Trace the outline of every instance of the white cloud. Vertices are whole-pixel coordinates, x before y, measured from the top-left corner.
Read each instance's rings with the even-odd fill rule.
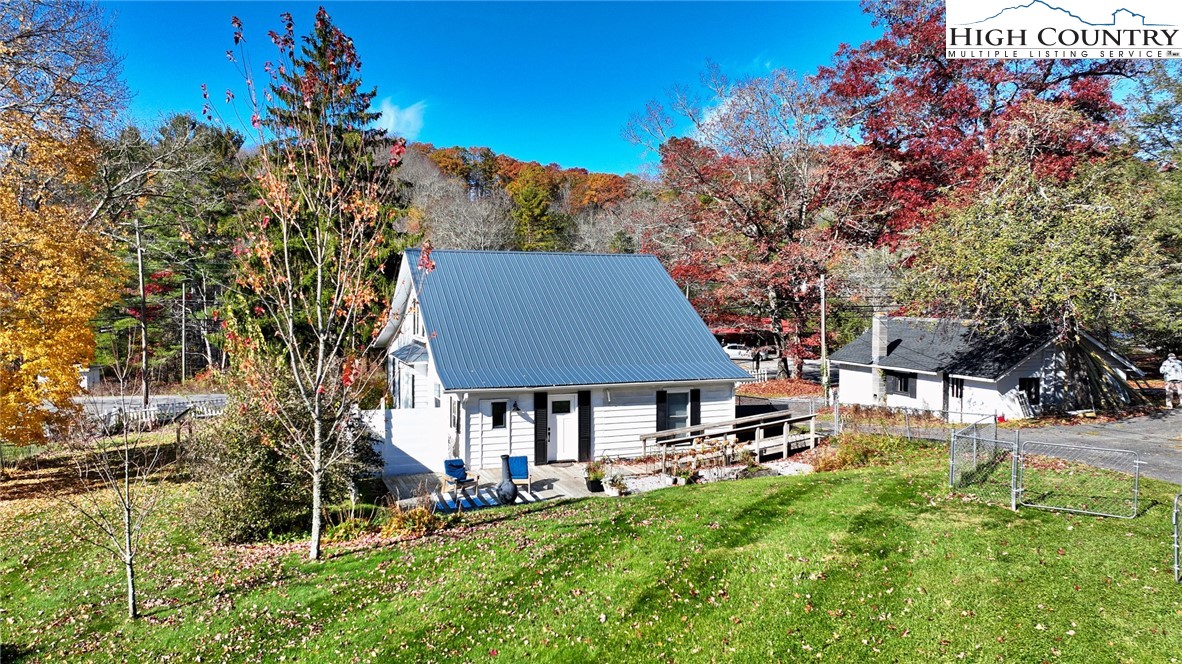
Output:
[[[376,123],[378,127],[385,129],[388,133],[404,137],[409,141],[415,140],[423,128],[423,116],[427,106],[425,101],[419,101],[405,108],[393,104],[390,98],[385,98],[380,102],[379,110],[381,116]]]

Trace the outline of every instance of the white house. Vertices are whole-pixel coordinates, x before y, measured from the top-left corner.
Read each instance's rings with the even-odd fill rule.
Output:
[[[838,401],[842,404],[921,410],[945,415],[949,421],[965,422],[996,414],[1011,419],[1027,418],[1051,411],[1088,408],[1086,399],[1068,389],[1068,367],[1064,352],[1056,346],[1048,327],[1031,327],[1006,335],[990,334],[976,326],[956,321],[875,316],[872,328],[829,358],[839,371]],[[1130,361],[1090,336],[1084,335],[1084,343],[1111,371],[1111,382],[1123,382],[1130,375],[1143,375]],[[1128,386],[1116,385],[1123,392]]]
[[[424,257],[420,250],[408,250],[404,256],[388,323],[377,342],[388,350],[387,373],[391,408],[367,414],[381,436],[386,475],[441,471],[444,458],[461,457],[472,468],[495,466],[501,454],[528,455],[534,464],[641,455],[641,434],[735,418],[735,384],[750,377],[727,358],[704,323],[654,256],[437,250]]]

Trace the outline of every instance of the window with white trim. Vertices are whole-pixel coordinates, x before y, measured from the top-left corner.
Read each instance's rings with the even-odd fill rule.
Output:
[[[505,428],[507,424],[507,401],[495,401],[490,404],[491,412],[491,429]]]

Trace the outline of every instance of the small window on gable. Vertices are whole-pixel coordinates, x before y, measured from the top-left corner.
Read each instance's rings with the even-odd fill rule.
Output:
[[[963,398],[964,392],[964,379],[958,378],[952,378],[949,382],[949,392],[950,398],[957,399]]]
[[[1019,378],[1018,387],[1019,391],[1025,394],[1027,400],[1030,405],[1038,405],[1041,388],[1041,378],[1036,376],[1034,377],[1027,377]]]
[[[507,402],[503,401],[491,402],[491,420],[493,429],[506,428]]]
[[[886,390],[888,394],[914,397],[915,395],[917,374],[891,371],[885,372]]]

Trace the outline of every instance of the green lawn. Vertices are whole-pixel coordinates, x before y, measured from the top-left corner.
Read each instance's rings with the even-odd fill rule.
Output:
[[[949,494],[943,454],[928,450],[894,466],[790,478],[768,478],[672,489],[625,499],[594,499],[473,514],[462,527],[412,543],[341,552],[320,564],[302,563],[294,547],[209,548],[185,527],[182,504],[200,498],[197,484],[170,488],[171,510],[141,569],[145,618],[132,624],[123,619],[122,577],[113,562],[71,538],[61,508],[50,502],[17,499],[0,505],[0,586],[5,662],[16,661],[319,661],[640,661],[913,660],[1170,662],[1182,657],[1182,587],[1173,584],[1169,502],[1176,487],[1144,481],[1143,515],[1132,521],[1073,516],[1029,509],[1016,514]]]

